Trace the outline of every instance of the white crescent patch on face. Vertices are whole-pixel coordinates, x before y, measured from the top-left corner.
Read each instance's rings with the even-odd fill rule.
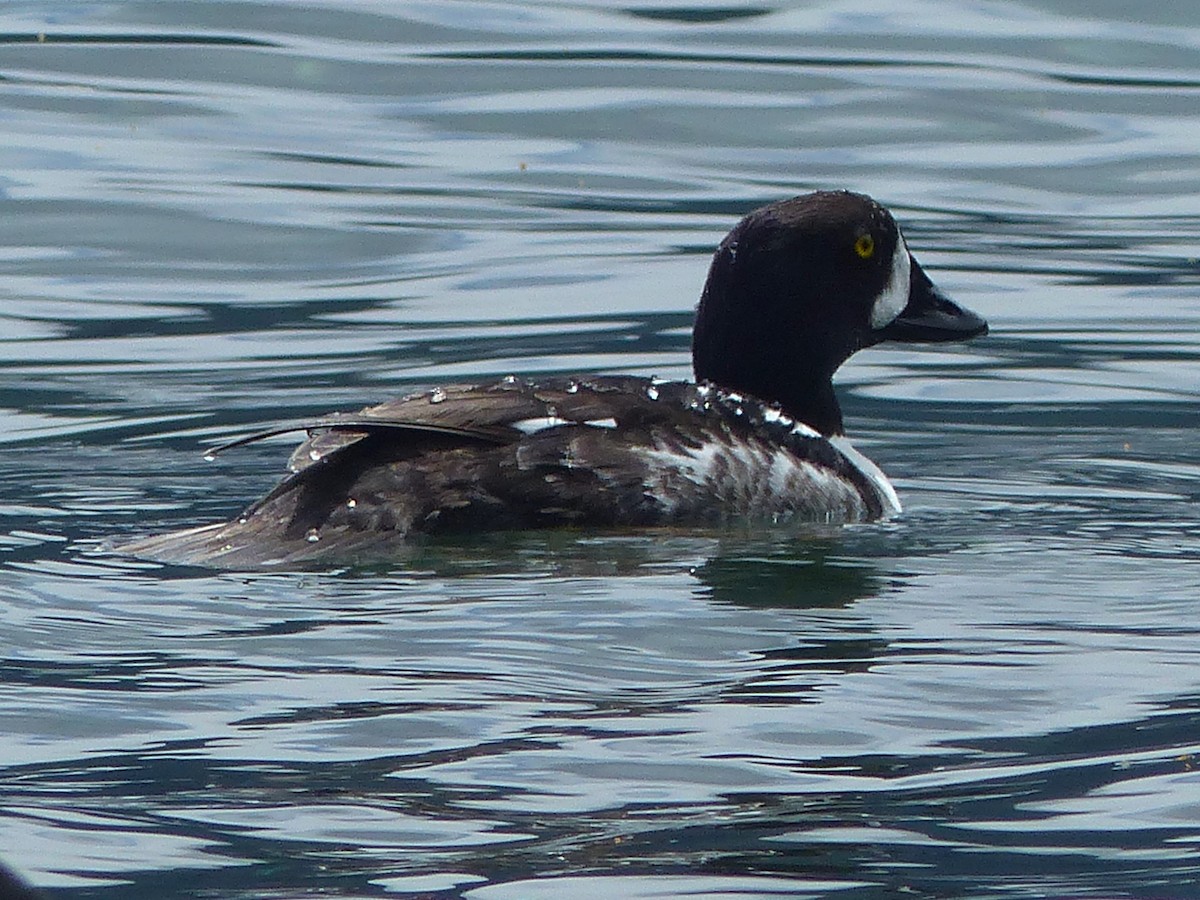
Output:
[[[897,232],[897,241],[893,256],[892,271],[888,282],[871,307],[870,322],[872,328],[877,330],[885,327],[895,320],[908,304],[910,291],[911,259],[909,251],[902,235]]]

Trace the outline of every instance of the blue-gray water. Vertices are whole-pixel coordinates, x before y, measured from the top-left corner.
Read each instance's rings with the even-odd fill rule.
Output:
[[[633,897],[1193,898],[1200,893],[1200,176],[1200,21],[1192,3],[1037,2],[656,2],[256,2],[10,3],[0,13],[0,858],[57,898],[467,897],[476,900]],[[96,555],[100,540],[214,521],[266,490],[281,471],[288,444],[259,445],[206,464],[202,448],[249,425],[358,406],[420,387],[516,372],[619,371],[686,377],[689,320],[714,243],[749,208],[814,187],[855,187],[892,206],[918,256],[946,291],[991,319],[992,335],[968,346],[876,348],[856,356],[838,377],[850,434],[894,479],[908,509],[896,522],[797,535],[756,528],[733,533],[503,535],[433,546],[377,570],[249,573],[165,569]]]

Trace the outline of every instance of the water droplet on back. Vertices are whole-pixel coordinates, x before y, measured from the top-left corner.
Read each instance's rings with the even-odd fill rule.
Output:
[[[320,541],[320,534],[317,528],[312,528],[307,531],[305,537],[306,541],[313,543]]]
[[[429,402],[432,404],[440,403],[446,400],[446,396],[445,391],[440,388],[436,388],[429,394]]]

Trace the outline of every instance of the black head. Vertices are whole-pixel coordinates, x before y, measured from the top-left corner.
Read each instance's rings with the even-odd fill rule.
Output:
[[[716,251],[698,309],[693,336],[693,361],[696,378],[782,405],[789,414],[828,435],[842,432],[841,416],[832,387],[832,374],[854,351],[886,340],[913,341],[965,340],[987,332],[985,320],[953,303],[938,291],[910,253],[889,211],[864,195],[841,191],[812,193],[763,207],[746,216],[725,238]]]

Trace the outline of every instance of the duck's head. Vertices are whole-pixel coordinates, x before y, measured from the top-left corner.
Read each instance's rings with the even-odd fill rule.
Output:
[[[841,414],[832,388],[832,374],[855,351],[884,341],[933,342],[965,340],[987,333],[987,321],[943,296],[912,256],[890,212],[867,196],[841,191],[812,193],[766,206],[747,215],[725,238],[716,251],[698,309],[693,336],[693,361],[696,378],[780,404],[788,414],[828,435],[842,432]]]

